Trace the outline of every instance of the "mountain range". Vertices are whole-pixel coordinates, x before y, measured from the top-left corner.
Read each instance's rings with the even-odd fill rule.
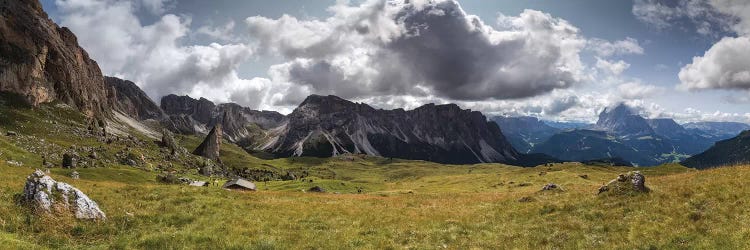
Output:
[[[103,76],[98,64],[78,45],[76,36],[67,28],[58,26],[47,15],[38,1],[14,1],[2,0],[3,19],[0,23],[0,91],[5,99],[18,100],[33,107],[46,103],[58,103],[77,109],[92,121],[109,126],[131,126],[151,137],[158,137],[162,129],[189,135],[204,135],[220,124],[224,140],[241,146],[250,152],[261,151],[279,157],[313,156],[327,157],[350,153],[457,164],[494,162],[527,166],[560,160],[571,161],[628,162],[634,165],[647,166],[682,160],[694,154],[684,163],[697,167],[712,166],[721,160],[725,163],[742,161],[749,157],[742,151],[748,142],[743,135],[729,140],[750,126],[739,123],[702,122],[681,125],[670,119],[645,119],[624,104],[602,111],[596,124],[561,123],[547,122],[530,117],[494,117],[491,122],[481,112],[463,109],[454,104],[427,104],[412,110],[397,109],[389,110],[378,109],[362,103],[356,103],[334,96],[310,95],[289,116],[272,111],[259,111],[232,103],[216,104],[204,98],[173,95],[164,96],[158,105],[132,81]],[[709,151],[699,154],[717,142],[721,141]]]
[[[671,162],[677,162],[704,151],[720,140],[735,136],[744,130],[750,129],[747,124],[727,122],[711,122],[679,124],[672,119],[663,118],[653,119],[647,119],[639,115],[624,103],[602,111],[596,124],[570,129],[564,129],[552,127],[532,117],[497,117],[493,118],[500,126],[515,147],[524,149],[529,153],[542,153],[567,161],[586,161],[609,158],[618,157],[635,165],[644,166],[651,166]]]

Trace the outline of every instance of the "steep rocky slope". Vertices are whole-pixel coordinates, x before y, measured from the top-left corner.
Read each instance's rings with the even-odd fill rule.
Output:
[[[325,157],[348,153],[358,153],[407,159],[418,159],[444,163],[514,162],[519,159],[519,154],[507,141],[498,126],[493,122],[489,122],[480,112],[460,109],[456,104],[438,105],[430,104],[408,111],[402,109],[390,110],[379,110],[364,104],[358,104],[333,96],[325,96],[311,95],[288,116],[289,120],[286,126],[279,128],[277,132],[262,149],[280,156],[314,156]]]
[[[114,77],[105,77],[105,83],[107,84],[109,97],[113,101],[112,108],[138,120],[157,119],[161,119],[166,118],[166,115],[157,104],[152,101],[136,84],[130,81],[121,79]]]
[[[80,110],[89,117],[107,114],[109,110],[103,76],[96,62],[89,58],[88,54],[78,45],[76,36],[68,29],[64,27],[60,27],[50,20],[44,11],[40,2],[35,0],[0,0],[0,80],[0,91],[16,94],[24,101],[33,106],[54,101],[59,101],[70,105]]]

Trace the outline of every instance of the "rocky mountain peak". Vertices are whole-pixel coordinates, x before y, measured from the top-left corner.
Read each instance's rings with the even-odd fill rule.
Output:
[[[109,97],[115,101],[111,104],[113,108],[139,120],[154,119],[161,119],[166,117],[166,116],[159,106],[154,103],[136,84],[130,81],[108,76],[105,78],[105,82],[108,86]]]
[[[631,108],[622,103],[613,108],[605,108],[600,114],[596,125],[600,129],[620,135],[634,135],[653,134],[654,132],[650,125],[648,124],[647,120],[639,115]]]

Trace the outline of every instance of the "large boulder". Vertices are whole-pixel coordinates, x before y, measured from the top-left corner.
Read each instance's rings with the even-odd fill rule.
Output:
[[[180,153],[181,149],[176,142],[174,137],[172,133],[166,129],[165,128],[162,132],[161,146],[170,150],[170,153],[173,154]]]
[[[70,153],[66,153],[63,155],[62,166],[64,168],[69,168],[67,169],[76,168],[77,166],[77,158],[75,154]]]
[[[50,213],[54,211],[59,212],[69,212],[74,214],[77,219],[105,219],[106,215],[98,206],[96,202],[92,200],[81,191],[66,183],[61,182],[57,182],[40,170],[37,170],[29,176],[25,185],[23,196],[23,200],[35,210]]]
[[[640,171],[632,171],[625,174],[620,174],[617,178],[612,180],[605,185],[599,188],[599,194],[615,194],[619,195],[626,194],[632,194],[645,193],[651,190],[645,186],[645,176],[640,173]]]

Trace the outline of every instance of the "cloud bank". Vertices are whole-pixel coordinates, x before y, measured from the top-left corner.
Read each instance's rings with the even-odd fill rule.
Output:
[[[288,103],[298,102],[300,96],[312,93],[336,94],[346,98],[364,98],[377,95],[403,95],[424,96],[431,95],[454,100],[480,100],[521,98],[547,93],[554,89],[564,89],[581,82],[584,76],[579,54],[586,44],[578,29],[567,22],[538,11],[526,10],[518,16],[501,16],[498,20],[498,29],[486,24],[479,17],[466,14],[456,1],[412,2],[393,2],[371,1],[355,7],[340,4],[329,8],[333,16],[324,20],[300,20],[286,15],[277,19],[255,16],[245,20],[260,49],[291,60],[273,69],[277,80],[302,85],[305,93],[290,96]]]

